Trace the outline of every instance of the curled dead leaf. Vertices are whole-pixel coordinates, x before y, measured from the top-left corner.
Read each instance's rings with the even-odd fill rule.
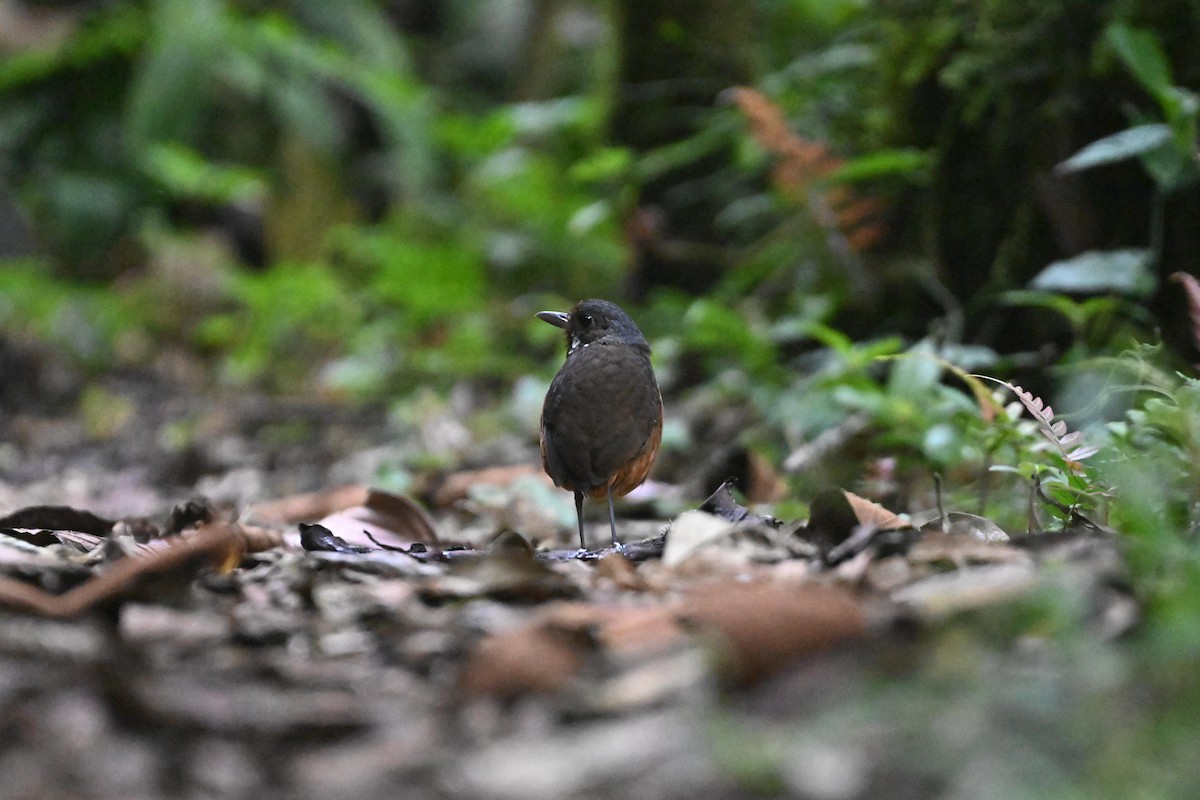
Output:
[[[190,580],[204,566],[225,572],[237,566],[246,551],[247,539],[236,523],[214,522],[199,527],[193,532],[158,541],[145,555],[123,558],[90,579],[61,595],[53,595],[19,580],[0,576],[0,605],[48,617],[65,618],[74,617],[102,604],[137,596],[140,591],[147,590],[153,579],[167,579],[177,584]]]
[[[436,545],[438,541],[433,522],[425,511],[413,500],[405,496],[376,489],[367,489],[365,493],[348,491],[340,494],[341,499],[358,501],[353,505],[338,509],[319,520],[317,524],[327,530],[329,535],[348,548],[378,549],[382,546],[407,549],[415,544]],[[289,532],[286,538],[291,546],[305,547],[299,532]]]
[[[41,531],[71,531],[90,534],[98,537],[108,536],[116,521],[103,518],[88,511],[66,506],[32,506],[17,510],[0,518],[0,529],[21,529]]]
[[[737,501],[732,492],[732,487],[728,481],[721,484],[699,507],[700,511],[706,512],[732,523],[740,523],[761,524],[778,527],[779,521],[772,517],[759,515],[754,513]]]
[[[300,523],[299,526],[301,547],[307,551],[333,552],[344,553],[362,553],[369,552],[372,548],[361,545],[351,545],[341,538],[335,535],[325,525]]]
[[[1007,542],[1010,537],[994,522],[987,518],[965,512],[951,511],[942,516],[935,512],[927,515],[925,521],[914,518],[913,522],[924,533],[947,533],[968,536],[981,541],[998,542]]]

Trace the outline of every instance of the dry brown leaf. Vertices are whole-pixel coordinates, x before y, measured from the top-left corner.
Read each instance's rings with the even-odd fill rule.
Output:
[[[529,693],[553,693],[565,688],[580,671],[585,663],[584,651],[586,644],[576,632],[541,622],[537,622],[512,630],[490,635],[481,641],[468,657],[460,675],[459,688],[468,697],[489,696],[501,699],[513,699]]]
[[[485,638],[472,652],[461,675],[460,686],[467,695],[486,695],[508,699],[532,692],[559,692],[579,674],[592,649],[598,646],[612,655],[638,661],[677,649],[698,633],[718,643],[729,678],[751,684],[785,669],[796,661],[866,635],[866,618],[858,602],[847,591],[765,582],[749,584],[729,580],[710,582],[685,594],[679,603],[669,608],[658,605],[632,608],[590,603],[556,603],[545,607],[530,624]]]
[[[620,655],[631,656],[656,652],[671,648],[687,639],[687,635],[680,624],[675,612],[659,605],[637,607],[591,602],[568,602],[547,603],[538,613],[538,622],[564,631],[572,631],[597,643],[605,650]]]
[[[544,605],[531,622],[517,629],[488,636],[473,650],[461,674],[459,687],[469,696],[486,695],[508,700],[529,693],[553,693],[567,688],[583,668],[589,656],[599,648],[628,662],[643,664],[647,658],[657,658],[686,644],[690,637],[673,612],[659,606],[633,608],[586,602],[558,602]],[[638,677],[627,672],[622,677]]]
[[[876,244],[886,232],[882,219],[884,205],[875,198],[861,197],[845,185],[829,185],[824,180],[846,163],[825,143],[804,138],[791,131],[781,108],[759,91],[744,87],[737,87],[729,91],[729,96],[745,116],[752,135],[763,148],[778,157],[771,172],[773,183],[784,194],[807,205],[815,218],[824,226],[838,230],[851,250],[861,252]]]
[[[686,640],[688,636],[675,613],[660,606],[641,608],[625,609],[597,631],[597,638],[606,649],[616,654],[633,655],[670,650]]]
[[[173,577],[180,581],[189,580],[196,571],[205,566],[226,571],[235,567],[245,553],[246,541],[240,527],[233,523],[213,522],[201,526],[191,533],[163,540],[146,555],[124,558],[94,577],[61,595],[53,595],[21,581],[0,576],[0,605],[49,617],[65,618],[74,617],[101,604],[133,596],[152,578]]]
[[[249,525],[240,525],[240,529],[244,537],[244,546],[247,553],[254,553],[266,551],[283,545],[283,535],[280,531]]]
[[[787,485],[771,461],[753,449],[747,451],[746,487],[745,492],[748,502],[753,503],[771,503],[779,501],[785,497],[787,492]]]
[[[814,497],[810,505],[810,516],[807,527],[809,538],[824,548],[829,549],[845,541],[855,529],[864,528],[875,530],[892,530],[908,527],[908,523],[898,516],[879,505],[858,495],[841,489],[832,488],[823,490]]]
[[[1189,316],[1192,326],[1193,341],[1196,347],[1200,349],[1200,281],[1190,274],[1183,272],[1175,272],[1169,277],[1172,281],[1178,283],[1183,287],[1186,296]]]
[[[909,526],[907,522],[893,512],[874,502],[848,491],[844,491],[847,500],[850,504],[860,525],[872,527],[878,530],[893,530]]]
[[[604,555],[597,563],[595,573],[597,580],[610,582],[620,589],[628,591],[643,591],[646,587],[646,582],[632,561],[620,553],[615,552]]]
[[[699,629],[715,632],[722,643],[730,676],[741,682],[752,683],[780,672],[799,659],[863,637],[867,629],[866,617],[859,603],[847,592],[835,589],[768,583],[749,584],[719,581],[688,592],[677,613],[678,618]]]
[[[575,630],[582,632],[595,630],[612,622],[626,613],[626,609],[616,605],[581,601],[557,601],[545,604],[538,609],[537,616],[539,621],[563,629]]]

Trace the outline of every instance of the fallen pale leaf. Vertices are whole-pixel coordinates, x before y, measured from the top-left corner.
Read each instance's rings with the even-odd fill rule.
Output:
[[[996,523],[984,517],[964,512],[953,511],[946,513],[944,519],[935,512],[925,516],[925,521],[914,519],[913,524],[925,533],[948,533],[969,536],[982,541],[995,542],[1007,542],[1010,538]]]
[[[701,511],[688,511],[679,515],[672,523],[668,531],[662,560],[665,565],[671,567],[678,565],[706,546],[728,535],[736,529],[735,525],[712,514]]]
[[[1012,600],[1028,594],[1036,584],[1036,574],[1032,563],[1019,564],[999,564],[934,575],[899,589],[891,594],[892,601],[907,607],[921,617],[930,620],[938,620],[963,612]]]

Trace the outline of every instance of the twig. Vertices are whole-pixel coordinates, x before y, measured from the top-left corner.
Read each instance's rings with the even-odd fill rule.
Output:
[[[793,451],[783,462],[784,471],[790,473],[799,473],[865,429],[870,421],[865,414],[855,414],[846,418],[836,426],[823,432],[806,444]]]
[[[942,482],[942,477],[940,472],[935,472],[933,476],[935,488],[935,497],[936,505],[939,517],[939,525],[942,533],[947,533],[949,529],[949,523],[945,509]]]

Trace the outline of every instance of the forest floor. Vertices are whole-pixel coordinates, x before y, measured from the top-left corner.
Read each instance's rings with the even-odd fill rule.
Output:
[[[1115,536],[1088,529],[1010,537],[979,518],[949,513],[916,528],[862,498],[835,491],[813,500],[810,520],[782,522],[756,515],[725,494],[691,498],[670,518],[621,505],[621,549],[572,550],[572,503],[541,474],[535,435],[472,442],[448,405],[410,419],[318,400],[206,394],[185,378],[127,374],[86,381],[62,367],[5,347],[0,415],[0,796],[31,798],[276,797],[683,798],[687,797],[930,798],[1018,796],[1034,787],[1072,786],[1105,756],[1095,736],[1137,686],[1119,641],[1139,619]],[[455,455],[398,478],[388,469],[431,450]],[[607,519],[588,524],[590,543],[607,542]]]

